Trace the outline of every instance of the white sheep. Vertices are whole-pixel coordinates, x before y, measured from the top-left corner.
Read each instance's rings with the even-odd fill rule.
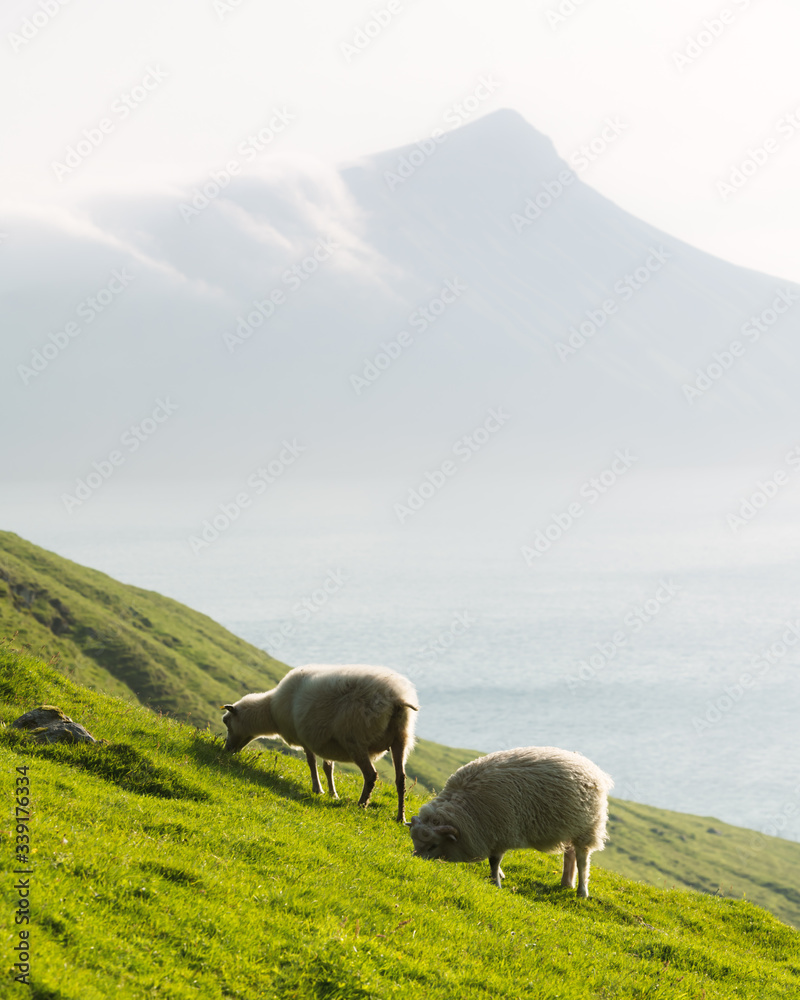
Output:
[[[292,747],[304,750],[310,768],[313,792],[322,794],[316,762],[316,755],[321,757],[330,795],[337,798],[333,775],[334,761],[355,763],[363,773],[364,783],[358,805],[366,807],[378,777],[372,762],[391,750],[395,770],[398,805],[397,821],[404,823],[405,763],[414,743],[414,712],[418,711],[417,693],[410,681],[389,669],[362,665],[331,666],[309,665],[291,670],[272,691],[248,694],[232,705],[226,705],[223,720],[228,730],[226,749],[235,753],[257,737],[279,737]]]
[[[499,888],[504,875],[499,865],[506,850],[531,848],[548,853],[564,852],[562,887],[574,887],[576,863],[578,874],[577,896],[587,898],[591,851],[603,849],[606,836],[607,795],[614,781],[583,755],[551,747],[526,747],[492,753],[464,765],[449,778],[439,796],[424,805],[409,825],[416,857],[466,862],[489,859],[492,880]]]

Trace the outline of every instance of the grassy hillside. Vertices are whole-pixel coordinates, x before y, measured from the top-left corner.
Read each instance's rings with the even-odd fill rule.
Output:
[[[115,694],[126,695],[202,726],[220,723],[220,705],[250,691],[272,688],[289,668],[240,639],[209,618],[159,594],[119,583],[102,573],[74,563],[30,543],[9,532],[0,532],[0,634],[12,635],[47,658],[59,652],[63,668],[79,683]]]
[[[596,863],[606,869],[662,887],[681,886],[735,898],[745,898],[765,907],[784,921],[800,929],[800,844],[726,824],[712,817],[699,817],[613,799],[610,807],[609,842],[602,854],[597,855]]]
[[[46,659],[59,654],[59,668],[82,685],[125,697],[216,731],[222,731],[220,705],[237,699],[245,692],[271,689],[290,668],[226,630],[209,618],[159,594],[121,583],[103,573],[77,564],[26,541],[9,532],[0,532],[0,635],[11,636]],[[408,772],[427,788],[441,788],[450,773],[480,752],[443,747],[421,739]],[[382,774],[391,773],[391,764],[381,763]]]
[[[75,564],[6,532],[0,532],[0,635],[18,633],[16,640],[47,657],[60,654],[59,669],[79,683],[150,706],[221,733],[220,705],[249,690],[269,689],[289,668],[230,633],[209,618],[161,595],[120,583],[102,573]],[[760,836],[713,819],[703,819],[617,800],[612,803],[609,846],[595,861],[601,867],[663,887],[689,887],[756,902],[800,928],[800,894],[796,874],[800,869],[800,844]],[[422,791],[441,788],[452,771],[480,753],[419,740],[407,769]],[[393,780],[391,763],[385,759],[377,765],[383,778]]]
[[[408,832],[393,822],[393,788],[379,785],[374,806],[363,812],[355,805],[361,780],[343,776],[340,802],[310,795],[304,763],[269,750],[228,757],[209,733],[154,714],[133,703],[80,688],[57,670],[0,644],[0,716],[6,723],[36,703],[56,704],[108,743],[97,746],[40,746],[16,730],[0,727],[0,754],[8,804],[16,768],[27,768],[31,799],[31,995],[42,1000],[136,1000],[143,997],[342,1000],[392,998],[591,1000],[664,997],[670,1000],[795,998],[800,990],[800,935],[754,904],[687,891],[656,889],[597,868],[592,877],[593,898],[585,902],[559,887],[558,859],[527,851],[507,855],[505,888],[497,890],[488,883],[488,865],[451,865],[411,858]],[[10,969],[19,927],[7,918],[0,929],[5,959],[3,995],[15,995]],[[0,825],[4,858],[14,857],[10,807]],[[9,877],[3,880],[4,913],[13,913],[17,894]],[[422,800],[412,792],[409,812],[415,814]]]

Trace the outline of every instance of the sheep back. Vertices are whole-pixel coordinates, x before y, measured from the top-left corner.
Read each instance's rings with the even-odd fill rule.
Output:
[[[547,853],[561,852],[571,845],[598,851],[604,846],[607,817],[607,793],[614,786],[611,778],[581,754],[550,747],[526,747],[492,753],[462,766],[449,778],[438,798],[422,806],[417,821],[420,831],[438,826],[454,826],[458,831],[458,839],[445,838],[442,855],[453,861],[473,861],[499,855],[510,849],[531,848]]]
[[[303,746],[327,760],[350,761],[356,752],[366,751],[372,759],[385,753],[399,738],[403,739],[407,754],[413,746],[415,715],[418,704],[417,692],[409,680],[391,670],[367,665],[308,665],[291,670],[272,693],[270,706],[278,731],[285,741],[295,746]]]

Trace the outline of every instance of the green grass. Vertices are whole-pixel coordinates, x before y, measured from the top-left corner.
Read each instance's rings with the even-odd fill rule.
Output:
[[[102,573],[74,563],[30,543],[9,532],[0,532],[0,634],[11,635],[47,659],[58,652],[62,666],[77,682],[106,692],[127,696],[203,726],[220,720],[219,706],[251,690],[264,690],[273,686],[287,671],[288,667],[240,639],[209,618],[159,594],[119,583]]]
[[[610,800],[609,842],[604,851],[596,856],[596,865],[662,887],[682,886],[736,898],[746,898],[763,906],[794,927],[800,928],[800,844],[726,824],[712,817],[698,817],[619,800]]]
[[[235,636],[205,616],[158,594],[123,584],[99,572],[80,566],[6,532],[0,532],[0,635],[17,633],[16,642],[47,658],[57,654],[59,672],[89,688],[121,696],[134,704],[145,704],[218,733],[223,731],[219,706],[250,690],[270,689],[290,668]],[[800,893],[794,873],[800,871],[800,844],[764,836],[719,822],[615,800],[611,807],[610,844],[595,860],[596,866],[661,887],[688,887],[759,903],[788,923],[800,928]],[[479,750],[455,749],[420,739],[409,761],[408,772],[420,792],[441,789],[449,775],[465,762],[480,755]],[[108,751],[83,750],[86,770],[101,764],[130,772],[132,782],[147,771],[147,763],[136,757],[136,744]],[[392,764],[384,758],[378,765],[382,778],[392,781]],[[47,700],[44,692],[30,692],[26,707]],[[286,752],[278,743],[266,745]]]
[[[355,806],[361,778],[342,775],[339,802],[311,795],[305,763],[271,750],[227,756],[211,733],[156,715],[134,703],[81,688],[55,669],[5,644],[0,645],[0,716],[6,724],[41,701],[57,705],[107,743],[93,748],[40,746],[10,728],[0,728],[0,767],[10,789],[16,766],[28,766],[32,793],[32,997],[53,1000],[135,1000],[139,997],[349,1000],[357,998],[540,998],[544,1000],[643,998],[794,998],[800,994],[800,940],[798,933],[752,903],[678,889],[658,889],[595,867],[588,902],[559,887],[559,859],[528,851],[507,855],[505,887],[498,891],[488,882],[488,864],[456,865],[414,859],[407,830],[393,822],[394,788],[381,782],[367,811]],[[10,790],[0,831],[4,858],[13,857]],[[16,939],[16,927],[8,918],[1,926],[6,957]],[[3,906],[11,914],[15,895],[9,876],[3,879]],[[13,995],[7,957],[2,995]],[[411,815],[424,800],[412,792]],[[130,750],[133,769],[118,766]]]
[[[102,573],[67,560],[8,532],[0,532],[0,635],[16,636],[16,641],[47,660],[58,654],[59,668],[81,684],[100,691],[126,697],[202,728],[208,725],[221,732],[221,704],[237,700],[244,693],[271,689],[291,668],[224,629],[210,618],[160,594],[123,584]],[[476,750],[458,750],[420,739],[409,774],[427,789],[441,788],[453,769],[481,754]],[[392,765],[381,764],[382,773],[389,774]]]

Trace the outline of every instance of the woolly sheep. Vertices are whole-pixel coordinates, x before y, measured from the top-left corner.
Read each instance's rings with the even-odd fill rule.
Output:
[[[236,753],[256,737],[279,737],[291,746],[304,751],[310,768],[313,793],[322,793],[315,756],[321,756],[330,796],[338,799],[333,774],[334,762],[353,762],[363,771],[364,783],[358,805],[366,807],[378,777],[372,762],[391,750],[395,770],[398,805],[397,821],[404,823],[405,763],[414,743],[414,712],[418,711],[417,692],[409,680],[389,669],[362,665],[331,666],[325,665],[309,665],[291,670],[272,691],[247,694],[233,705],[226,705],[223,720],[228,730],[226,750]]]
[[[437,798],[425,804],[409,825],[416,857],[465,862],[489,860],[492,880],[499,889],[504,875],[499,865],[506,850],[529,847],[547,853],[564,852],[562,887],[573,888],[577,863],[578,883],[577,896],[587,898],[591,851],[603,849],[606,837],[607,795],[613,784],[612,779],[583,755],[551,747],[526,747],[492,753],[464,765],[449,778]]]

